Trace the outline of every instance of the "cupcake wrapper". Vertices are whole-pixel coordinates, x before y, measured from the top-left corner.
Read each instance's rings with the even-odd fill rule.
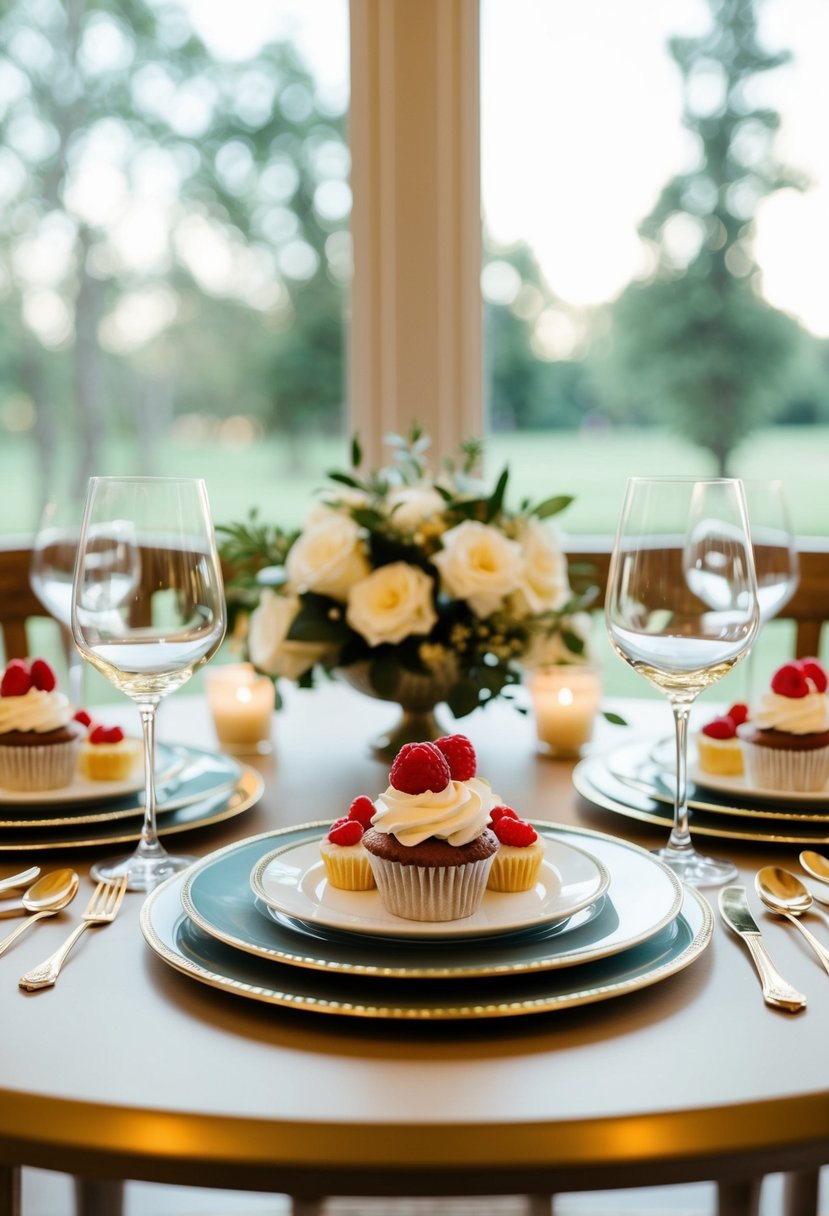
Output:
[[[0,746],[0,786],[9,790],[30,791],[57,789],[71,784],[74,779],[79,740],[70,740],[64,743],[18,747],[12,746]]]
[[[376,884],[367,856],[339,855],[323,852],[321,855],[328,879],[331,885],[339,889],[355,891],[365,891],[373,889]]]
[[[500,853],[495,856],[487,885],[490,890],[505,892],[514,892],[530,890],[534,885],[540,869],[543,855],[539,850],[523,850],[520,854],[516,852],[508,856]]]
[[[422,921],[446,921],[467,918],[478,909],[484,893],[493,857],[456,866],[430,867],[407,865],[385,860],[369,852],[369,859],[384,906],[394,915],[407,919]]]
[[[829,747],[807,750],[790,751],[757,745],[744,740],[743,744],[747,779],[754,785],[779,791],[811,792],[823,789],[829,779]]]

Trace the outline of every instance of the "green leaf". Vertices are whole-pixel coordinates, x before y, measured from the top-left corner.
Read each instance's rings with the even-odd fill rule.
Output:
[[[505,494],[509,476],[509,470],[506,466],[500,476],[492,493],[487,502],[485,520],[488,522],[495,518],[502,509]]]
[[[447,705],[455,718],[463,718],[472,712],[478,707],[479,701],[478,689],[472,681],[466,680],[460,680],[455,684],[446,700]]]
[[[354,433],[351,443],[351,465],[355,470],[361,466],[363,454],[358,435]]]
[[[561,633],[562,640],[565,646],[572,654],[583,655],[586,649],[584,639],[579,635],[565,628]]]
[[[352,632],[343,617],[342,605],[327,597],[309,593],[302,597],[300,609],[287,634],[287,639],[292,641],[333,645],[341,645]]]
[[[326,476],[334,482],[345,485],[351,488],[362,489],[362,483],[356,478],[348,474],[337,471],[329,471]]]
[[[559,513],[568,507],[574,500],[573,496],[567,495],[551,496],[544,500],[528,512],[533,515],[541,519],[549,518]]]
[[[609,724],[624,726],[628,725],[627,721],[619,715],[611,711],[601,711],[603,716]]]

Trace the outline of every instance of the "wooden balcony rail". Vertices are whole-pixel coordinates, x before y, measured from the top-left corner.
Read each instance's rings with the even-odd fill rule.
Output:
[[[829,605],[829,538],[810,538],[799,541],[800,581],[796,594],[780,613],[780,618],[795,621],[795,657],[819,654],[821,634]],[[0,541],[0,630],[5,658],[24,657],[29,653],[27,622],[33,618],[48,616],[29,585],[30,548],[24,544],[9,542],[4,545]],[[571,564],[591,567],[591,578],[600,588],[602,598],[606,587],[612,540],[608,537],[577,538],[578,550],[572,545],[567,554]]]

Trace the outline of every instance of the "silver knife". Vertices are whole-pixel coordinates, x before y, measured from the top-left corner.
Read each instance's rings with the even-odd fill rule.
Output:
[[[794,989],[776,970],[763,942],[761,932],[749,909],[745,888],[740,886],[728,886],[719,892],[719,908],[722,919],[746,944],[761,980],[763,996],[767,1004],[793,1013],[806,1007],[806,997]]]

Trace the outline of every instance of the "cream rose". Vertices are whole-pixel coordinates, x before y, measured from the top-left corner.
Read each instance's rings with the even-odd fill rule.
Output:
[[[534,517],[523,520],[517,539],[522,549],[523,568],[519,587],[511,602],[511,607],[517,616],[534,615],[562,608],[570,596],[567,561],[562,549],[557,529]]]
[[[403,531],[415,531],[422,522],[441,514],[445,507],[445,501],[432,486],[413,485],[394,488],[387,495],[386,502],[390,512],[390,519],[393,526]]]
[[[262,590],[259,604],[251,615],[248,634],[248,650],[251,661],[259,670],[273,676],[281,676],[295,681],[325,656],[327,649],[324,645],[298,642],[287,640],[287,635],[301,605],[298,597],[291,595],[281,595],[269,588]]]
[[[369,573],[370,567],[365,555],[358,526],[351,518],[331,511],[301,534],[290,549],[285,563],[291,589],[297,592],[312,591],[343,601],[347,600],[349,588]]]
[[[347,623],[373,647],[385,643],[398,643],[408,636],[428,634],[437,620],[433,602],[434,582],[425,571],[404,562],[395,562],[380,567],[350,589],[346,617]]]
[[[509,595],[518,589],[522,579],[523,561],[521,546],[491,526],[475,521],[465,521],[444,534],[441,539],[443,548],[433,559],[440,571],[444,587],[452,597],[465,599],[476,616],[483,618],[499,609]]]
[[[583,612],[577,612],[561,620],[555,631],[549,634],[539,632],[532,635],[532,640],[521,662],[526,669],[533,669],[554,665],[588,663],[592,662],[591,646],[592,624],[590,614]],[[566,646],[561,634],[562,630],[572,633],[582,640],[584,647],[582,654],[576,654]]]

